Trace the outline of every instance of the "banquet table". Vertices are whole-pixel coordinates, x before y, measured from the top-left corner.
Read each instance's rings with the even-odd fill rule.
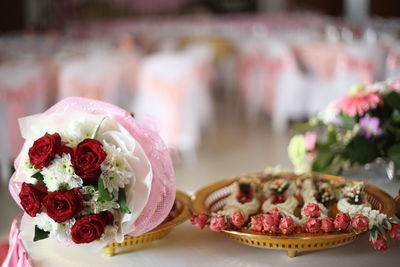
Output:
[[[200,230],[194,227],[187,221],[177,227],[168,235],[164,239],[143,245],[134,249],[127,250],[112,257],[108,257],[103,254],[84,252],[71,248],[63,248],[49,240],[38,242],[28,250],[29,255],[34,261],[39,260],[38,266],[147,266],[272,266],[376,266],[399,266],[400,258],[400,242],[388,241],[389,249],[386,254],[375,250],[368,244],[368,234],[365,234],[360,238],[349,244],[335,248],[324,250],[299,252],[295,258],[288,258],[286,251],[270,250],[247,246],[235,242],[218,233],[213,232],[206,229]],[[373,177],[374,173],[370,171],[370,176],[366,178],[366,182],[379,187],[393,196],[397,195],[400,185],[400,180],[392,181],[382,178]],[[43,262],[43,258],[48,259]]]

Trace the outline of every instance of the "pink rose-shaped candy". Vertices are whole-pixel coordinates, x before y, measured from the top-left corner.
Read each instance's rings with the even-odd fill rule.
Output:
[[[262,223],[263,225],[263,230],[266,231],[273,233],[274,233],[278,230],[279,220],[275,219],[277,218],[272,215],[268,214],[263,214],[263,219]]]
[[[250,228],[251,230],[261,232],[263,229],[263,214],[258,214],[260,215],[252,216],[251,219],[250,224]]]
[[[282,216],[279,211],[278,208],[274,208],[270,210],[269,210],[263,214],[265,214],[272,215],[276,221],[277,219],[278,223],[279,221],[282,217]]]
[[[208,215],[203,213],[197,212],[199,213],[195,213],[191,216],[190,221],[192,225],[200,229],[203,229],[205,226],[208,220]]]
[[[231,224],[232,225],[237,228],[241,228],[244,224],[245,220],[245,216],[244,216],[243,212],[239,211],[236,211],[229,215],[229,220]]]
[[[335,229],[340,230],[346,230],[350,222],[350,216],[346,213],[341,212],[337,213],[334,221],[334,225]]]
[[[361,232],[366,231],[368,228],[369,223],[369,219],[366,217],[360,214],[356,214],[352,219],[352,220],[351,224],[354,230]]]
[[[400,225],[398,224],[392,223],[391,226],[392,226],[390,230],[388,232],[389,237],[395,240],[400,240]]]
[[[305,227],[303,226],[297,225],[296,227],[295,225],[294,233],[299,234],[304,233],[305,231]]]
[[[321,219],[321,230],[325,232],[325,233],[332,232],[334,229],[333,223],[333,219],[329,217],[328,217]]]
[[[296,226],[294,222],[292,217],[290,216],[286,216],[281,219],[279,224],[279,228],[283,234],[289,234],[293,232],[295,230]]]
[[[313,218],[317,218],[320,217],[321,212],[319,207],[318,204],[314,203],[308,203],[304,209],[304,214],[309,217]]]
[[[210,228],[212,231],[219,232],[225,229],[226,229],[227,224],[226,220],[224,216],[213,216],[212,218],[211,216],[210,227]]]
[[[369,243],[376,249],[380,251],[385,252],[388,250],[387,243],[387,241],[380,235],[378,235],[376,240],[374,243],[371,239]]]
[[[317,233],[319,230],[321,226],[321,221],[315,218],[311,218],[307,220],[305,227],[307,232],[312,233]]]

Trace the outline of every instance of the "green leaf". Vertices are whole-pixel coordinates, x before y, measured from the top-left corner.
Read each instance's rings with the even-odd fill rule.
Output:
[[[329,170],[330,164],[332,161],[335,155],[328,149],[324,149],[322,150],[318,150],[318,152],[317,156],[313,162],[312,165],[311,170],[315,172],[326,172]]]
[[[399,144],[397,145],[393,145],[393,146],[389,148],[388,153],[388,157],[393,161],[398,164],[400,164],[400,146]]]
[[[110,193],[104,187],[104,183],[102,178],[99,178],[98,181],[99,198],[100,201],[111,201],[113,199]]]
[[[248,193],[249,195],[250,189],[250,184],[248,183],[239,183],[239,190],[243,192],[243,193],[247,195]]]
[[[44,185],[45,185],[44,180],[44,178],[40,171],[37,172],[30,177],[36,178],[35,179],[39,182]]]
[[[36,226],[35,227],[35,233],[33,241],[35,241],[35,242],[40,240],[48,238],[50,233],[41,229]]]
[[[393,123],[398,124],[400,123],[400,111],[398,110],[394,110],[391,115],[391,119]]]
[[[50,135],[47,131],[44,136],[51,136],[51,133]]]
[[[370,235],[369,240],[373,242],[374,243],[376,242],[378,235],[378,228],[375,226],[374,225],[370,231]]]
[[[371,162],[379,156],[379,151],[376,145],[370,141],[361,136],[357,136],[353,138],[353,139],[345,148],[343,156],[348,159],[353,163],[365,164]]]
[[[353,129],[353,127],[354,127],[356,123],[356,119],[353,117],[351,117],[345,114],[341,113],[340,116],[344,127],[348,129]]]
[[[96,139],[98,134],[98,132],[103,122],[107,117],[103,117],[101,121],[99,123],[95,129],[94,133],[93,131],[92,139]]]
[[[395,92],[391,92],[384,97],[384,102],[388,104],[393,108],[399,110],[400,110],[400,94],[399,94]]]
[[[389,220],[388,219],[384,219],[382,222],[382,227],[383,225],[384,229],[388,231],[391,230],[392,226]]]
[[[119,189],[118,198],[118,202],[120,206],[121,211],[127,214],[131,214],[131,212],[128,207],[126,201],[126,197],[125,190],[122,188]]]

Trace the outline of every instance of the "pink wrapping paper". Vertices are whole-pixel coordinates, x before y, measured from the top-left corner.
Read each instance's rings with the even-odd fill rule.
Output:
[[[6,257],[3,263],[2,262],[2,267],[32,267],[32,264],[24,247],[21,240],[18,238],[19,232],[19,226],[21,221],[22,215],[18,215],[13,221],[12,224],[9,237],[9,249]]]
[[[94,114],[107,114],[112,116],[140,143],[148,158],[151,164],[153,173],[153,179],[149,198],[147,204],[135,223],[135,230],[129,234],[135,236],[148,232],[160,224],[168,215],[173,205],[175,198],[175,180],[173,166],[170,158],[169,151],[157,133],[140,124],[126,111],[113,105],[99,101],[84,98],[72,97],[61,101],[43,113],[48,114],[72,110],[78,110],[88,112]],[[19,204],[19,199],[18,195],[20,190],[21,184],[15,181],[15,173],[10,180],[9,187],[10,192],[15,201]],[[21,153],[14,163],[16,170],[21,161]]]

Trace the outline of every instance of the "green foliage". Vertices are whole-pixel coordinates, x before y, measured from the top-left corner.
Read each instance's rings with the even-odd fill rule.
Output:
[[[350,160],[351,163],[355,163],[364,164],[371,162],[379,156],[379,151],[375,143],[374,143],[369,139],[364,138],[363,136],[357,135],[351,141],[346,147],[344,151],[343,155],[346,159]]]
[[[36,226],[35,227],[35,232],[33,241],[35,241],[35,242],[40,240],[48,238],[50,233],[41,229]]]
[[[125,190],[120,188],[119,191],[118,198],[118,202],[120,206],[121,211],[127,214],[131,214],[131,212],[128,207],[126,201],[126,197]]]
[[[44,178],[40,171],[37,172],[30,177],[37,179],[35,180],[38,180],[38,182],[44,185],[45,184],[44,182]]]
[[[98,181],[99,200],[102,201],[111,201],[113,199],[111,195],[104,187],[104,183],[102,178],[99,178]]]

